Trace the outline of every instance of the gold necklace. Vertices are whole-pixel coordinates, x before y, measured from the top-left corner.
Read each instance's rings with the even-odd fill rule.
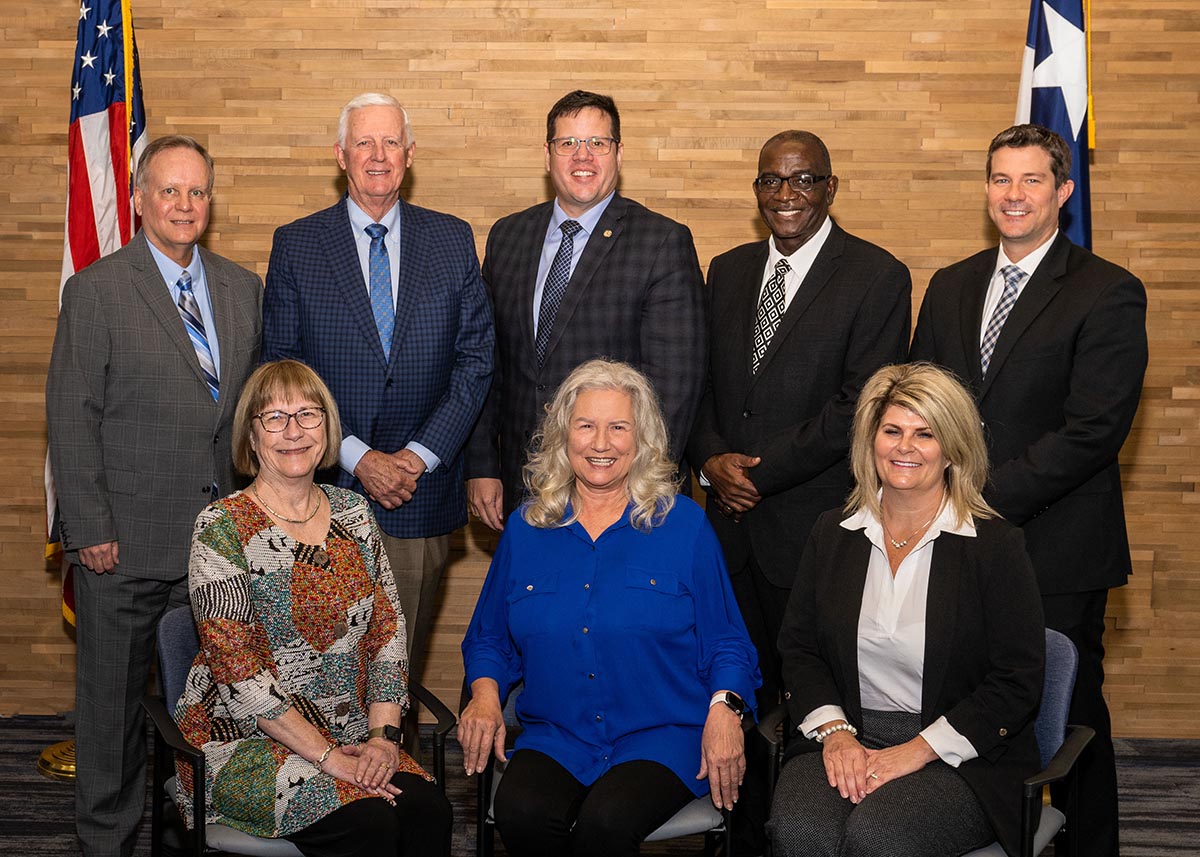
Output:
[[[903,548],[919,533],[923,531],[933,523],[940,513],[942,504],[944,497],[944,492],[943,497],[939,500],[934,515],[927,521],[911,533],[905,539],[898,541],[893,538],[881,512],[881,523],[886,537],[894,549],[899,550]]]
[[[286,517],[280,514],[270,507],[261,497],[255,488],[256,480],[249,487],[256,500],[275,518],[282,521],[295,524],[305,524],[314,518],[320,507],[320,492],[314,484],[313,489],[318,495],[312,511],[305,517],[301,519],[295,519]]]

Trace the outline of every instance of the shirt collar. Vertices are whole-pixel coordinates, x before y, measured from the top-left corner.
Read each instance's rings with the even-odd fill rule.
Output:
[[[570,217],[562,208],[556,196],[554,202],[548,235],[558,231],[562,223],[567,220],[574,220],[578,223],[585,234],[590,237],[604,212],[615,196],[615,190],[607,196],[578,217]]]
[[[376,222],[388,228],[385,238],[398,238],[398,230],[401,220],[400,205],[398,200],[379,222],[374,220],[347,195],[347,209],[349,217],[356,239],[365,236],[366,227]]]
[[[1050,238],[1037,248],[1025,256],[1018,262],[1012,262],[1007,256],[1002,243],[999,247],[997,263],[993,272],[993,278],[1004,266],[1015,265],[1025,273],[1027,278],[1031,278],[1059,235],[1057,228]]]
[[[203,278],[203,266],[199,249],[197,245],[193,245],[192,259],[186,269],[160,251],[147,237],[146,243],[160,273],[167,285],[173,287],[178,283],[181,274],[185,269],[190,274],[193,283],[201,282]]]
[[[780,259],[787,259],[792,271],[806,271],[810,268],[832,231],[832,219],[827,215],[821,226],[810,239],[790,254],[785,256],[777,247],[773,238],[768,238],[769,253],[767,265],[767,270],[772,271]]]
[[[944,502],[939,513],[920,540],[914,547],[914,551],[938,537],[941,533],[945,533],[972,538],[976,536],[976,529],[971,518],[959,523],[950,503]],[[841,522],[840,526],[848,531],[863,530],[866,537],[877,547],[884,549],[882,524],[878,517],[867,508],[863,507]]]

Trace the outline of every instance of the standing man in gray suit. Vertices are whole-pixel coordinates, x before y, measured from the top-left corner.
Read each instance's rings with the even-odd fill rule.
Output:
[[[466,452],[467,498],[471,512],[497,531],[523,496],[521,470],[545,406],[563,379],[580,363],[599,356],[625,361],[644,371],[654,385],[666,419],[673,458],[681,460],[703,381],[705,349],[701,273],[689,228],[622,196],[617,190],[623,151],[619,114],[612,97],[579,90],[564,96],[548,111],[544,157],[556,198],[500,219],[489,232],[482,272],[492,300],[496,327],[496,365],[491,391]]]
[[[142,228],[126,246],[73,275],[65,284],[47,384],[47,414],[51,464],[59,495],[61,541],[69,560],[81,566],[74,576],[77,621],[76,786],[77,831],[85,857],[129,857],[144,804],[146,755],[140,699],[145,693],[157,622],[167,608],[187,604],[188,553],[195,517],[209,503],[234,489],[230,427],[241,386],[260,356],[262,282],[255,274],[196,246],[208,223],[213,181],[213,160],[197,141],[181,135],[152,141],[139,160],[133,200]]]

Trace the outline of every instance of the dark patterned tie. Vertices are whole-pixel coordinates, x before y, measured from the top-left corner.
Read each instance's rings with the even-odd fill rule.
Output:
[[[1000,272],[1004,280],[1004,288],[1000,299],[990,319],[981,343],[980,350],[981,377],[986,378],[997,340],[1008,317],[1017,300],[1019,285],[1026,276],[1025,272],[1017,265],[1006,265]]]
[[[753,334],[752,370],[757,373],[761,361],[784,314],[786,307],[785,276],[791,269],[786,259],[780,259],[776,265],[773,274],[764,287],[757,312]]]
[[[573,220],[566,220],[560,226],[562,237],[559,247],[555,255],[545,282],[539,310],[538,325],[535,342],[538,365],[542,365],[557,313],[565,294],[570,276],[570,266],[573,253],[573,236],[581,230],[580,224]]]
[[[214,401],[219,398],[219,382],[214,360],[202,317],[193,289],[191,276],[185,269],[176,284],[180,291],[178,303],[179,311],[195,350],[198,360]]]
[[[369,284],[372,309],[385,360],[390,359],[391,344],[394,327],[394,308],[392,296],[390,266],[388,252],[384,242],[384,237],[388,231],[386,226],[375,222],[365,227],[365,231],[371,238],[369,253]]]

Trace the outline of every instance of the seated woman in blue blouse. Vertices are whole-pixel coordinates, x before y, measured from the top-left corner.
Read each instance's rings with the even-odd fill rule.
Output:
[[[539,441],[524,473],[530,499],[508,520],[462,647],[471,697],[457,728],[467,774],[483,772],[491,751],[504,760],[503,699],[516,682],[525,682],[516,710],[523,726],[494,802],[496,824],[508,853],[520,857],[536,855],[637,855],[641,841],[691,800],[710,791],[715,806],[732,808],[745,769],[741,717],[750,713],[759,679],[755,655],[732,593],[719,544],[699,506],[677,495],[664,421],[648,379],[627,364],[593,359],[567,376],[548,408]]]

